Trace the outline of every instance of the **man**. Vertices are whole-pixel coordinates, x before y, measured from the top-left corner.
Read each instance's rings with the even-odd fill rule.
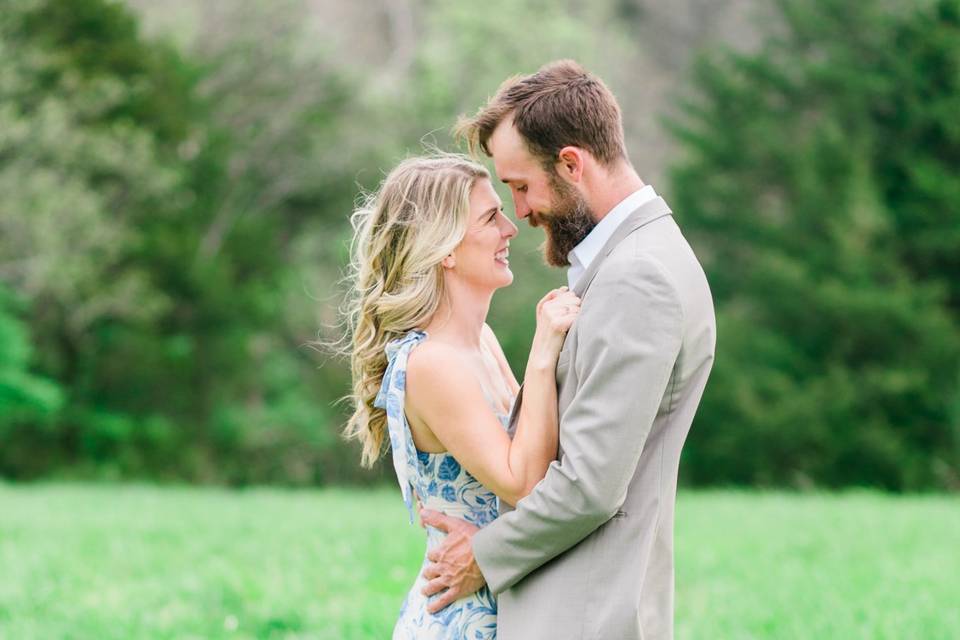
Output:
[[[581,314],[568,333],[557,367],[560,433],[558,457],[533,492],[482,530],[436,512],[421,511],[423,522],[449,532],[444,545],[430,554],[425,594],[440,594],[430,611],[434,612],[485,584],[499,597],[498,636],[501,640],[598,638],[622,640],[672,638],[674,585],[673,556],[674,509],[680,452],[705,386],[715,350],[715,322],[711,296],[703,271],[663,201],[636,173],[626,155],[620,109],[606,86],[572,61],[557,61],[529,76],[508,80],[474,118],[461,120],[457,130],[472,146],[492,156],[497,176],[510,187],[518,218],[546,231],[545,258],[552,266],[568,266],[569,285],[582,299]]]

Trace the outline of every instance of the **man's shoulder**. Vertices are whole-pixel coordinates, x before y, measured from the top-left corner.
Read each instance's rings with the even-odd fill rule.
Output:
[[[672,216],[664,216],[632,231],[611,253],[603,266],[607,277],[617,277],[619,273],[624,277],[639,277],[659,275],[675,288],[682,290],[691,287],[698,287],[705,278],[702,267],[691,246]]]
[[[678,288],[671,272],[670,260],[666,259],[669,249],[663,246],[642,246],[628,238],[613,250],[597,271],[592,287],[604,288],[621,283],[625,285],[637,285],[644,282],[656,283],[670,289]]]

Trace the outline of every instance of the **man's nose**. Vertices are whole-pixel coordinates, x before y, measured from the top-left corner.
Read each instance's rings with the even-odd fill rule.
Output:
[[[516,217],[521,220],[526,218],[532,213],[532,209],[528,206],[524,198],[514,198],[515,212]]]

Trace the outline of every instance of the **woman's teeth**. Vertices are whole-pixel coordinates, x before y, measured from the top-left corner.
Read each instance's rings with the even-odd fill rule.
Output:
[[[495,254],[495,260],[505,265],[509,265],[508,256],[509,252],[505,248],[505,250],[499,252]]]

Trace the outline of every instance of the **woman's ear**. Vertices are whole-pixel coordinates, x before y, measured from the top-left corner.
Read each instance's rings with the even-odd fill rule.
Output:
[[[454,269],[456,261],[454,256],[452,253],[443,258],[441,263],[442,267],[448,269]]]

